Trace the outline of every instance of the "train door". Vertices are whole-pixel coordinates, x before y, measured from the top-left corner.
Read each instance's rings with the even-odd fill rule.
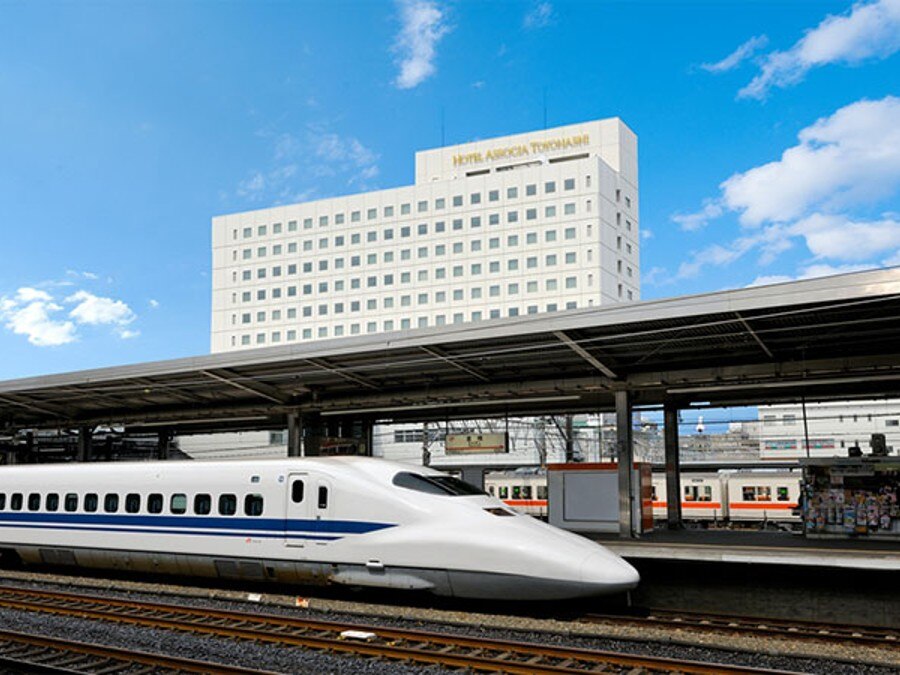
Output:
[[[292,473],[288,475],[285,523],[285,545],[304,548],[310,541],[309,537],[312,533],[315,525],[313,504],[315,499],[314,490],[314,482],[308,473]]]

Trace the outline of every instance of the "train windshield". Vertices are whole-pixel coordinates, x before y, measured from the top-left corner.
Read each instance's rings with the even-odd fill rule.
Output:
[[[431,494],[457,496],[486,495],[483,491],[474,486],[452,476],[440,475],[424,475],[407,472],[400,472],[393,477],[393,484],[397,486]]]

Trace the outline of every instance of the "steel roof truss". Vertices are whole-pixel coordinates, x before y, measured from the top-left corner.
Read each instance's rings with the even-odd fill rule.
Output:
[[[602,363],[576,342],[569,337],[564,331],[555,331],[554,335],[582,358],[603,374],[612,379],[618,379],[616,374],[612,370]]]

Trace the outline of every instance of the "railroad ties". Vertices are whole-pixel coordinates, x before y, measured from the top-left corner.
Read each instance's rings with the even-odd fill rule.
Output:
[[[788,638],[795,641],[842,643],[880,647],[900,647],[900,630],[893,628],[882,628],[859,626],[846,626],[824,623],[775,619],[766,619],[675,611],[655,611],[645,616],[638,616],[611,614],[589,614],[581,619],[593,623],[613,623],[618,626],[627,625],[668,629],[674,628],[708,632]]]
[[[67,673],[116,673],[120,672],[149,674],[154,673],[185,673],[235,675],[266,675],[267,671],[253,670],[222,664],[112,647],[29,634],[0,631],[0,671],[40,674]]]
[[[272,614],[247,613],[201,607],[145,602],[0,586],[0,607],[130,624],[289,647],[296,647],[421,664],[436,664],[478,672],[498,672],[527,675],[546,673],[629,673],[743,674],[779,672],[748,667],[679,660],[484,638],[477,638],[440,633],[296,618]]]

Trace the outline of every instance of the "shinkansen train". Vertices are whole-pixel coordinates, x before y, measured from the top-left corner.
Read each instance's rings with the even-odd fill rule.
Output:
[[[540,600],[561,599],[624,591],[639,584],[638,574],[628,563],[594,542],[510,510],[502,502],[457,479],[434,470],[359,456],[256,461],[69,464],[0,467],[0,553],[28,564],[52,564],[304,584],[335,584],[417,590],[464,598]]]

